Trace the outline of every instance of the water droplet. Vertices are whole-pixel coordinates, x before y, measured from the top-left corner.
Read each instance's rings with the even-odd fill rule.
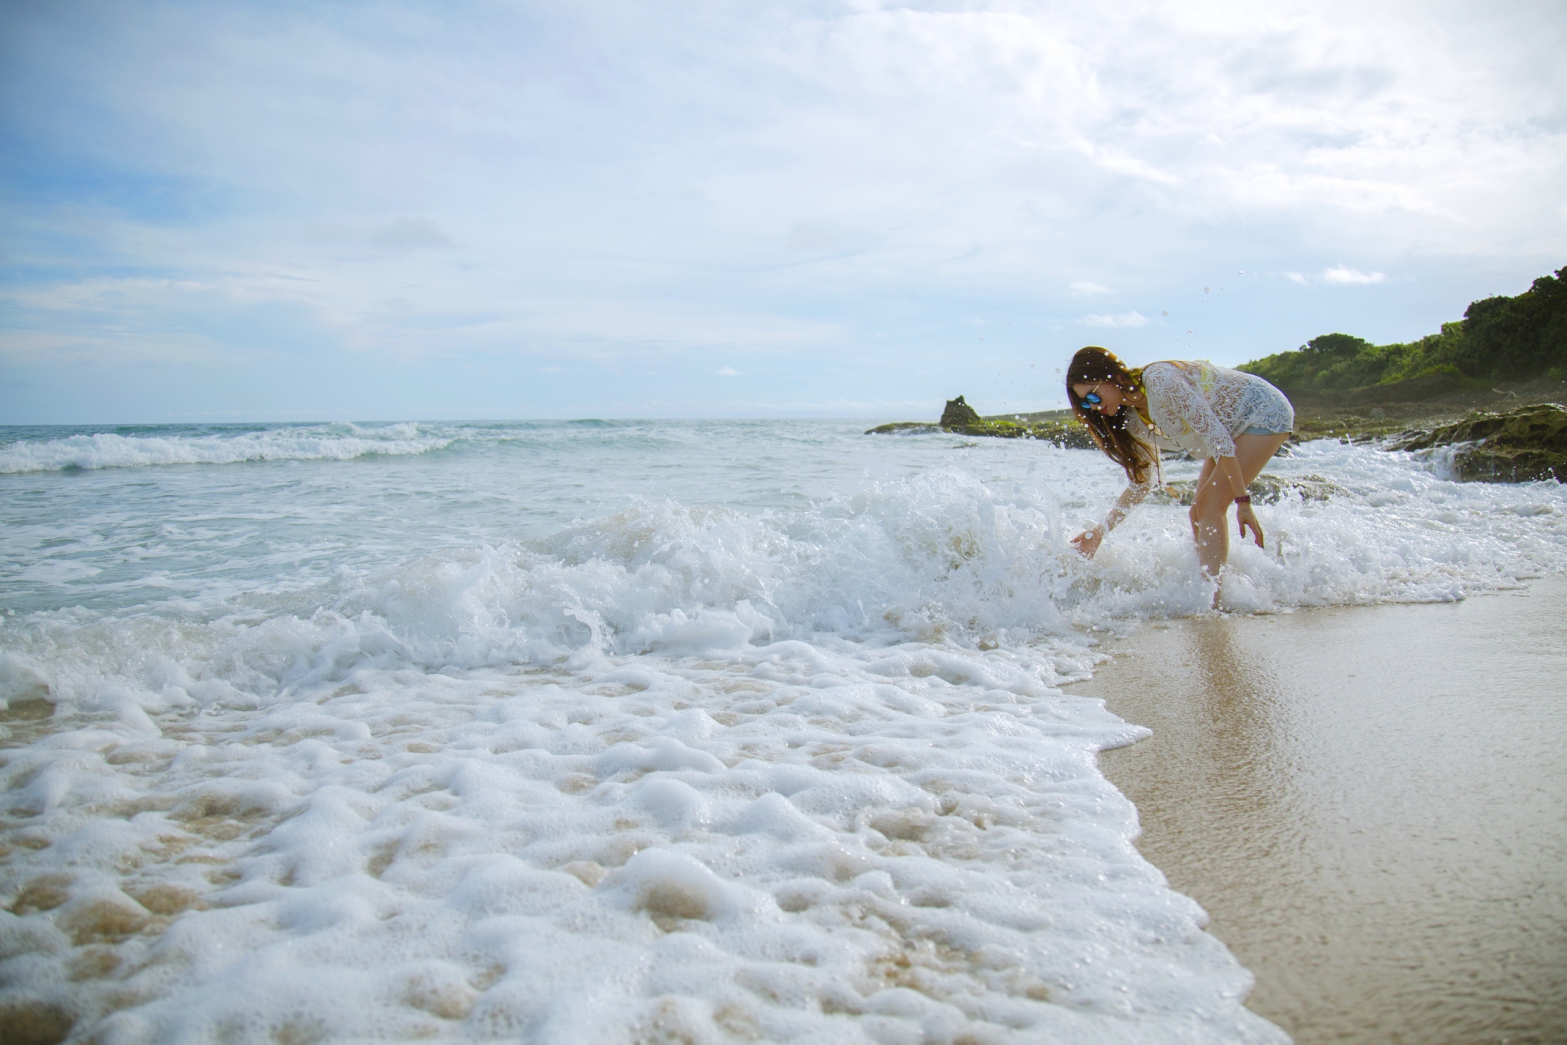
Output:
[[[1204,293],[1210,293],[1211,289],[1209,287],[1205,287],[1204,289]]]

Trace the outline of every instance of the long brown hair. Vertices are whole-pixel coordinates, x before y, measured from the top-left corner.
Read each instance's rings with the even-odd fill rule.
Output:
[[[1066,392],[1074,414],[1088,429],[1095,442],[1107,456],[1123,467],[1130,482],[1140,484],[1146,482],[1155,451],[1133,436],[1127,428],[1127,417],[1131,407],[1126,403],[1116,414],[1108,415],[1090,410],[1073,389],[1076,384],[1113,384],[1124,393],[1135,391],[1139,385],[1136,378],[1114,354],[1101,347],[1089,346],[1081,349],[1075,354],[1066,372]]]

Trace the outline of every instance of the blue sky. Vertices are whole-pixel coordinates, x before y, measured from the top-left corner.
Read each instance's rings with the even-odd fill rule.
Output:
[[[1236,364],[1335,330],[1388,342],[1429,334],[1479,296],[1517,292],[1567,258],[1567,8],[1558,3],[1151,4],[763,2],[88,3],[59,0],[0,9],[0,423],[682,416],[923,418],[959,392],[985,412],[1060,406],[1057,370],[1081,344],[1106,344],[1133,361],[1187,357]]]

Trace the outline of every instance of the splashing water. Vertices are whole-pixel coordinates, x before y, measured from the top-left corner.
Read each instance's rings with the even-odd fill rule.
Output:
[[[1146,504],[1086,563],[1066,543],[1119,492],[1115,469],[1100,456],[1028,442],[861,437],[862,425],[827,422],[573,423],[13,430],[2,443],[0,695],[7,703],[3,1007],[109,1040],[535,1037],[561,1041],[1284,1040],[1239,1004],[1250,979],[1132,846],[1136,811],[1097,773],[1095,753],[1142,732],[1056,687],[1093,669],[1094,630],[1205,610],[1212,593],[1198,572],[1183,508]],[[1437,461],[1319,441],[1274,462],[1271,472],[1328,476],[1345,491],[1326,501],[1284,500],[1260,511],[1269,547],[1235,546],[1224,598],[1232,609],[1461,598],[1567,565],[1567,498],[1556,484],[1456,485]]]

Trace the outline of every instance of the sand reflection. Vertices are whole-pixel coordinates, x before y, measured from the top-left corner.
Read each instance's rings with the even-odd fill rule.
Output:
[[[1260,979],[1249,1005],[1306,1041],[1567,1041],[1567,758],[1567,636],[1558,623],[1567,604],[1567,581],[1547,578],[1525,593],[1474,599],[1455,606],[1395,606],[1303,612],[1289,616],[1191,619],[1145,629],[1080,692],[1105,697],[1116,714],[1154,729],[1154,738],[1103,755],[1104,771],[1138,805],[1145,833],[1138,845],[1176,887],[1200,900],[1214,918],[1211,928]]]

